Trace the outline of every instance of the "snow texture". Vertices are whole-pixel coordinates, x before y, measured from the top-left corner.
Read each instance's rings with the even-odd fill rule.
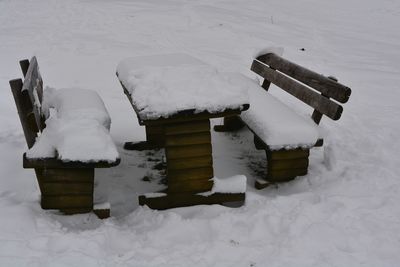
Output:
[[[111,120],[102,100],[96,92],[91,90],[71,88],[58,90],[48,87],[44,90],[43,103],[43,113],[47,115],[46,126],[43,131],[38,137],[33,147],[26,152],[27,158],[49,158],[56,157],[64,161],[80,161],[85,162],[104,161],[113,162],[120,156],[109,133]]]
[[[142,120],[152,120],[162,117],[166,118],[179,112],[185,110],[192,110],[196,113],[207,111],[211,113],[217,113],[222,112],[227,109],[240,109],[244,104],[248,104],[247,89],[249,83],[254,82],[238,73],[228,73],[220,72],[216,69],[188,55],[182,54],[169,54],[163,55],[145,56],[125,59],[118,64],[117,71],[119,79],[129,92]]]
[[[398,266],[400,262],[400,137],[400,89],[400,2],[392,0],[337,0],[333,1],[311,0],[284,1],[278,0],[215,0],[211,1],[167,0],[137,1],[52,0],[30,1],[2,0],[0,4],[0,120],[0,266],[27,266],[31,267],[72,266],[226,267],[231,266],[264,267],[301,267],[318,266],[353,267]],[[265,152],[254,149],[252,133],[246,129],[233,133],[212,133],[214,175],[223,180],[241,173],[247,177],[246,202],[243,207],[233,209],[217,205],[198,206],[158,211],[138,206],[138,195],[166,189],[162,183],[163,173],[153,168],[164,158],[164,151],[127,151],[122,148],[124,141],[145,141],[145,131],[140,125],[115,75],[115,67],[122,58],[154,54],[185,53],[199,59],[223,72],[238,72],[252,78],[258,77],[249,70],[256,47],[284,46],[286,59],[328,76],[333,75],[353,90],[339,122],[322,117],[319,128],[324,132],[324,146],[310,150],[308,174],[288,183],[258,191],[254,189],[254,180],[265,177],[266,165]],[[108,201],[111,205],[111,218],[101,221],[93,214],[68,216],[40,208],[40,191],[33,170],[22,169],[22,155],[26,149],[26,144],[12,95],[8,87],[8,80],[21,77],[18,59],[36,55],[46,84],[59,88],[74,86],[93,89],[102,96],[112,119],[111,135],[121,154],[121,163],[117,167],[95,170],[94,203]],[[313,112],[289,94],[283,102],[300,114]],[[287,93],[272,86],[268,91],[281,100]],[[220,124],[222,119],[215,119],[212,124]]]
[[[242,113],[241,117],[252,130],[268,145],[271,150],[288,149],[299,148],[297,147],[308,148],[313,147],[317,141],[320,135],[316,124],[309,118],[305,118],[298,114],[272,95],[260,87],[256,88],[254,87],[249,90],[250,100],[250,109]]]
[[[246,191],[246,184],[247,180],[246,176],[242,175],[237,175],[223,179],[220,179],[216,177],[212,178],[213,182],[213,186],[210,192],[200,193],[198,194],[200,195],[207,196],[216,193],[245,193]]]

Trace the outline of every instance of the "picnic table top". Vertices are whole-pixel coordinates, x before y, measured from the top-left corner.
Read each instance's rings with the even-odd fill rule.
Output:
[[[187,54],[167,54],[160,55],[133,57],[122,60],[117,66],[117,75],[137,114],[140,122],[168,119],[172,119],[180,117],[200,116],[217,117],[233,112],[237,114],[249,108],[248,87],[258,86],[256,82],[238,73],[220,72],[215,68]]]

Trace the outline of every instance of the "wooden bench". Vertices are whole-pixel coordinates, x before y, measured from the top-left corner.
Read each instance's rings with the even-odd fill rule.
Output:
[[[84,162],[80,161],[62,160],[57,157],[34,158],[28,157],[24,152],[23,161],[23,168],[34,168],[41,193],[41,207],[44,209],[56,209],[66,214],[86,213],[93,210],[94,172],[94,168],[106,168],[118,165],[120,161],[119,157],[113,161],[93,160]],[[40,74],[37,61],[34,56],[29,63],[29,59],[20,61],[20,65],[25,79],[14,79],[9,82],[11,87],[27,144],[29,149],[33,147],[37,139],[43,132],[46,126],[46,119],[42,111],[41,107],[43,96],[43,81]],[[109,216],[109,209],[104,206],[98,210],[94,210],[97,216],[104,218]]]
[[[320,136],[317,127],[323,115],[333,120],[338,120],[341,116],[343,109],[339,103],[346,103],[350,97],[351,89],[337,82],[336,78],[326,77],[289,61],[273,53],[269,53],[260,56],[252,62],[251,70],[264,78],[261,90],[250,90],[250,109],[239,116],[224,117],[224,125],[218,125],[213,128],[217,131],[231,131],[239,129],[245,125],[254,133],[254,143],[257,149],[266,151],[267,161],[267,171],[266,180],[256,180],[256,188],[261,189],[272,183],[288,181],[307,173],[309,161],[309,149],[314,146],[323,146],[323,140]],[[271,82],[308,105],[314,109],[310,119],[301,116],[267,92]]]

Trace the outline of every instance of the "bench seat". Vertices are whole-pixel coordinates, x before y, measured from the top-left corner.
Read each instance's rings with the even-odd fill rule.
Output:
[[[93,211],[100,218],[109,217],[110,211],[103,206],[94,205],[93,197],[95,168],[106,168],[116,166],[121,162],[118,153],[109,133],[111,120],[100,96],[95,91],[80,89],[61,89],[57,90],[50,88],[43,89],[43,81],[40,74],[36,56],[30,60],[24,60],[20,61],[21,68],[24,75],[24,81],[17,79],[11,80],[10,84],[29,151],[23,154],[23,168],[33,168],[37,179],[41,194],[40,204],[43,209],[55,209],[67,214],[85,213]]]
[[[317,125],[310,118],[305,118],[298,114],[282,102],[269,93],[266,93],[264,89],[259,87],[257,88],[249,88],[250,108],[249,110],[242,112],[241,117],[248,127],[268,146],[269,150],[274,150],[302,148],[309,148],[315,145],[319,137],[319,133]]]
[[[33,146],[26,152],[26,158],[31,159],[56,158],[64,162],[78,161],[84,163],[107,162],[111,163],[116,162],[119,156],[117,149],[109,133],[111,120],[102,100],[96,92],[90,90],[77,88],[57,89],[47,87],[43,93],[42,111],[46,116],[45,127]]]

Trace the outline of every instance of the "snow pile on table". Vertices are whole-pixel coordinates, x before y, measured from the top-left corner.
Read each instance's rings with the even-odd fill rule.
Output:
[[[119,156],[117,150],[109,134],[111,120],[102,100],[96,92],[90,90],[73,88],[56,90],[52,88],[47,87],[44,91],[42,110],[47,117],[46,126],[43,131],[37,139],[34,145],[26,154],[28,158],[51,158],[56,157],[64,161],[80,161],[84,162],[93,161],[103,161],[114,162]]]
[[[244,104],[248,104],[247,88],[255,83],[253,81],[238,73],[228,73],[220,72],[211,66],[204,63],[197,59],[185,54],[171,54],[167,55],[159,55],[130,58],[121,61],[117,67],[117,71],[119,79],[132,96],[132,100],[138,111],[139,118],[143,120],[156,119],[161,117],[165,118],[175,114],[180,111],[194,109],[195,113],[206,111],[213,113],[221,112],[227,109],[242,109]]]
[[[302,117],[272,95],[261,88],[253,88],[249,90],[250,100],[250,109],[242,113],[241,117],[252,130],[269,146],[271,150],[288,149],[299,147],[308,148],[314,146],[317,141],[319,136],[319,132],[316,124],[309,119]]]

